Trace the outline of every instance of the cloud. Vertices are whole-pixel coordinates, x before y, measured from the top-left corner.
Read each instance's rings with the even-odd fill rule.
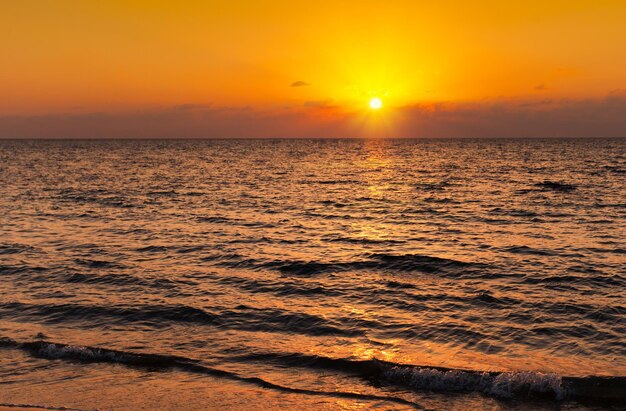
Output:
[[[519,103],[519,107],[527,108],[538,107],[547,107],[553,104],[554,104],[554,100],[550,99],[545,99],[541,100],[526,101]]]
[[[547,100],[522,102],[516,101],[500,101],[467,103],[419,104],[401,108],[395,127],[395,135],[399,137],[619,137],[626,137],[626,95],[616,90],[603,99],[564,100]]]
[[[539,91],[546,91],[548,89],[546,85],[544,84],[539,84],[534,87],[534,90]]]
[[[311,86],[311,84],[307,82],[303,81],[296,81],[291,84],[291,87],[300,87]]]
[[[615,89],[610,92],[607,96],[607,101],[614,101],[619,103],[622,100],[626,100],[626,89]]]
[[[203,110],[208,109],[212,107],[212,103],[205,104],[189,103],[185,103],[187,104],[182,104],[172,107],[176,110],[183,110],[181,111],[188,110]]]
[[[306,101],[303,105],[306,107],[327,108],[334,108],[337,106],[333,105],[334,100],[332,99],[325,99],[323,100]]]
[[[116,138],[240,138],[321,137],[334,135],[334,131],[343,129],[333,124],[346,120],[336,117],[334,112],[325,109],[326,116],[322,117],[302,107],[271,110],[254,109],[246,106],[238,107],[214,107],[202,109],[194,109],[172,106],[154,110],[119,112],[66,113],[41,115],[16,115],[0,116],[0,138],[64,138],[95,138],[99,139]]]
[[[220,138],[243,137],[257,138],[272,137],[353,137],[376,136],[383,132],[367,119],[369,112],[348,112],[330,99],[309,102],[299,107],[264,109],[249,107],[227,107],[199,105],[179,105],[153,110],[113,113],[74,111],[61,114],[37,115],[0,115],[0,138]],[[389,107],[384,114],[385,123],[384,136],[405,138],[440,137],[626,137],[626,90],[614,90],[603,98],[593,99],[556,99],[506,100],[471,102],[440,102],[415,104],[402,107]]]

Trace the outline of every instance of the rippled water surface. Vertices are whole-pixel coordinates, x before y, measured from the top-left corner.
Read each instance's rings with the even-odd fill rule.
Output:
[[[622,408],[626,392],[626,139],[607,140],[273,141],[0,141],[0,404],[32,404],[83,409],[415,409],[552,409],[557,404],[567,409]]]

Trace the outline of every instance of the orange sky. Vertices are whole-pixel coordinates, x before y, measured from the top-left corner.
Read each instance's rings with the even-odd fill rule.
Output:
[[[626,135],[626,55],[626,1],[527,1],[523,2],[481,1],[454,2],[342,0],[305,2],[289,1],[142,1],[22,0],[3,2],[0,23],[0,137],[104,137],[105,130],[112,137],[254,137],[345,136],[376,135],[407,137],[488,134],[490,121],[502,128],[500,133],[526,135],[576,135],[580,130],[581,113],[601,129],[583,130],[601,135]],[[386,106],[375,114],[367,107],[370,97],[381,96]],[[493,111],[505,110],[507,123]],[[528,128],[507,133],[507,126]]]

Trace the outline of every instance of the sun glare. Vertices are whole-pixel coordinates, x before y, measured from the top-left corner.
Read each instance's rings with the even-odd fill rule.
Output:
[[[375,97],[370,100],[369,105],[371,109],[377,110],[381,108],[383,104],[381,99],[377,97]]]

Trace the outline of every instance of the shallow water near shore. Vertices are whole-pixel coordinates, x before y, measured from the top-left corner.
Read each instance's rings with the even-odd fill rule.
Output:
[[[626,139],[502,140],[306,140],[0,141],[0,405],[79,409],[382,409],[624,409],[626,399]]]

